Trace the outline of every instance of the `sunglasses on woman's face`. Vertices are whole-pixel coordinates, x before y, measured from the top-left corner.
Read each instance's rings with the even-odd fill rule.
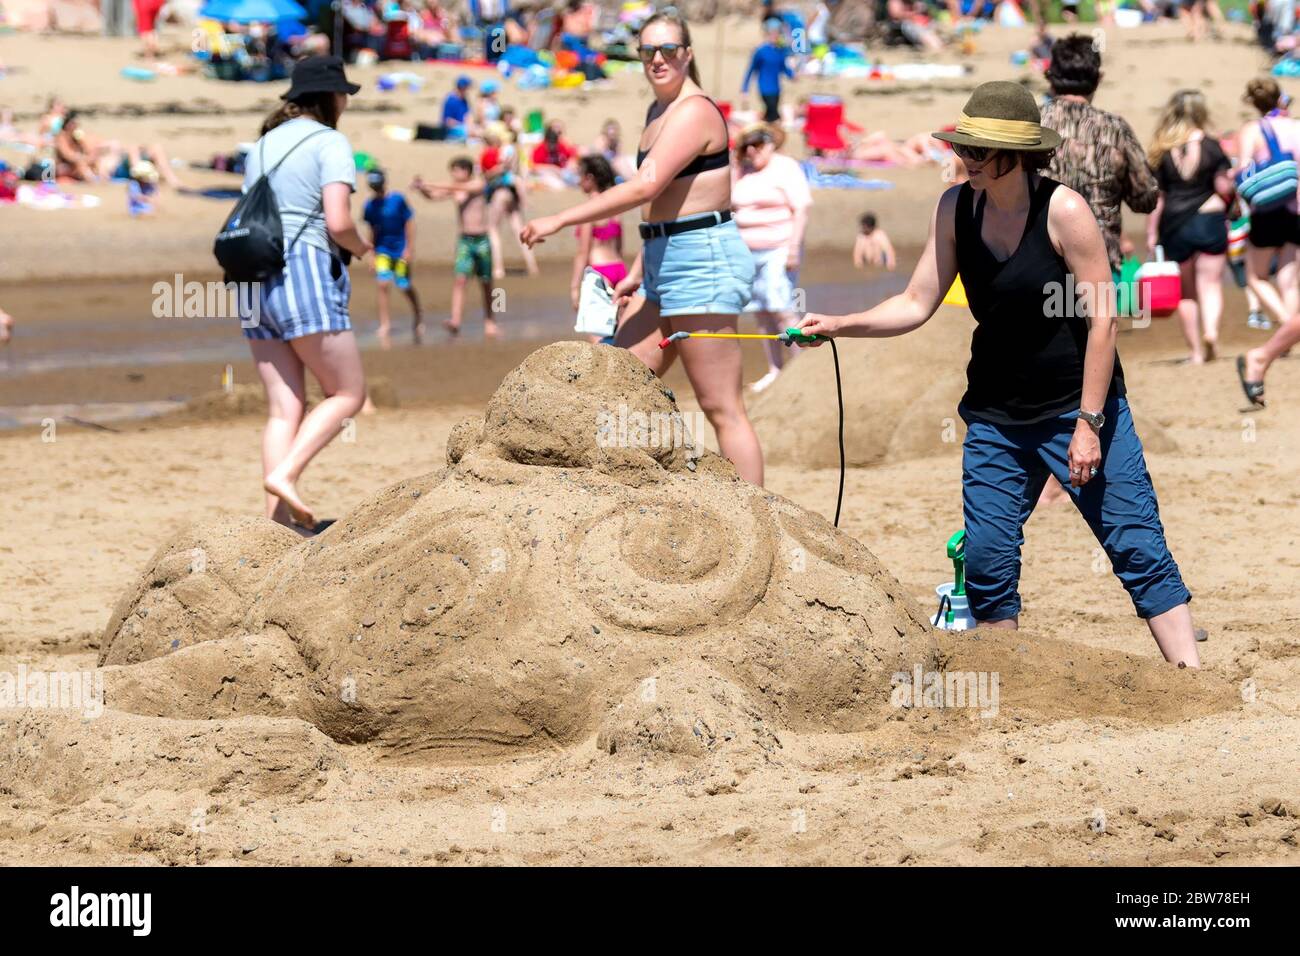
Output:
[[[640,60],[647,65],[654,60],[656,53],[661,53],[666,62],[675,59],[681,51],[685,49],[685,44],[677,43],[666,43],[657,45],[641,45],[638,49]]]
[[[979,147],[960,144],[953,144],[953,151],[964,161],[979,163],[985,161],[994,150],[988,147]]]

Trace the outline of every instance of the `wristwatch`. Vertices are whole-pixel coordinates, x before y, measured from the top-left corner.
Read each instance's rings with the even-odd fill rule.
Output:
[[[1083,420],[1089,424],[1094,430],[1099,431],[1103,428],[1106,419],[1104,413],[1100,412],[1095,414],[1090,413],[1084,410],[1080,409],[1077,414],[1078,418]]]

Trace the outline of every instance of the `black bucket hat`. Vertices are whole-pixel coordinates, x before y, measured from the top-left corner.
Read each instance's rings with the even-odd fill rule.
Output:
[[[1058,132],[1041,126],[1041,113],[1033,95],[1023,85],[1008,81],[992,81],[977,86],[963,109],[961,117],[954,130],[936,132],[931,135],[940,140],[966,146],[1033,152],[1055,149],[1063,141]]]
[[[306,57],[295,64],[291,78],[290,89],[280,98],[291,101],[307,94],[325,92],[338,92],[353,95],[359,92],[362,87],[347,80],[342,59],[336,56],[318,56]]]

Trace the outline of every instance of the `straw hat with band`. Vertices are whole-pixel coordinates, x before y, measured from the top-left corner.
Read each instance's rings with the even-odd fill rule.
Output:
[[[957,145],[1000,150],[1037,152],[1055,149],[1063,141],[1058,132],[1041,126],[1041,113],[1033,95],[1020,84],[1008,81],[991,81],[977,87],[968,101],[954,130],[936,132],[931,134],[937,139]]]
[[[349,82],[345,74],[343,61],[338,56],[308,56],[295,64],[291,77],[290,89],[280,97],[291,102],[304,95],[325,92],[345,93],[353,96],[362,89],[359,85]]]
[[[745,126],[737,137],[735,148],[738,155],[748,146],[765,141],[773,143],[775,148],[779,150],[785,142],[785,132],[778,126],[765,122],[757,122]]]

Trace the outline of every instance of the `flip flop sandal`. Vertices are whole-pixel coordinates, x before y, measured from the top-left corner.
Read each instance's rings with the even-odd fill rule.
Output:
[[[1263,381],[1250,382],[1246,378],[1246,362],[1244,356],[1238,356],[1236,363],[1236,368],[1244,393],[1252,405],[1260,408],[1267,407],[1264,398],[1265,387]]]

